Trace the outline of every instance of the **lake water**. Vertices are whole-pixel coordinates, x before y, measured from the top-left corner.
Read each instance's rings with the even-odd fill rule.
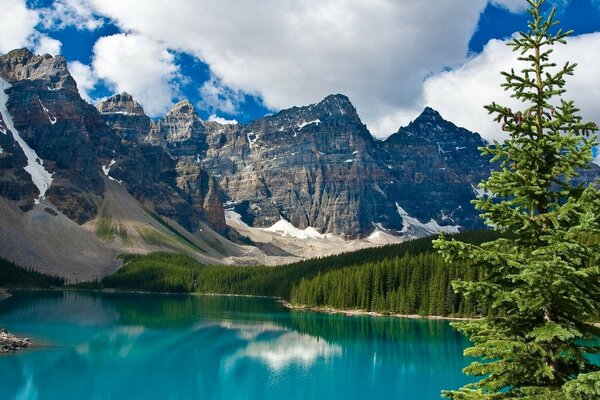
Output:
[[[303,400],[320,399],[440,399],[440,390],[460,387],[468,381],[460,372],[467,362],[461,355],[468,342],[444,321],[372,317],[354,317],[288,310],[272,299],[218,296],[192,296],[75,292],[18,292],[0,304],[0,326],[16,334],[33,338],[36,347],[0,358],[0,399],[55,399],[59,400],[106,399],[254,399]]]

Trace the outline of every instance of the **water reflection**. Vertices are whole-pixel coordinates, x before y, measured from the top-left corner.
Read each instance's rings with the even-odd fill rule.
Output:
[[[322,399],[343,397],[350,399],[402,397],[427,399],[439,398],[440,389],[460,386],[466,382],[460,371],[466,363],[461,354],[466,342],[444,322],[332,315],[289,311],[270,299],[212,296],[165,296],[115,293],[107,294],[76,292],[20,292],[0,304],[0,326],[30,337],[46,346],[6,357],[0,357],[0,399],[82,399],[191,399]]]
[[[228,368],[234,367],[238,360],[246,358],[253,358],[261,361],[270,367],[273,371],[279,371],[292,364],[298,364],[306,368],[312,365],[319,358],[329,359],[328,358],[341,355],[343,347],[330,344],[324,340],[307,335],[294,332],[287,332],[274,338],[272,337],[260,338],[250,343],[244,348],[238,351],[231,357],[227,360],[226,364]]]

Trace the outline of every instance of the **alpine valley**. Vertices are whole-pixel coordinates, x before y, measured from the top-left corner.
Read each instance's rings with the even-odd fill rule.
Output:
[[[90,280],[112,273],[121,266],[120,253],[185,252],[204,264],[285,264],[300,259],[390,243],[442,232],[452,233],[484,226],[470,201],[483,194],[476,185],[490,174],[489,161],[480,155],[481,136],[444,120],[437,111],[427,107],[417,119],[382,141],[372,136],[348,98],[336,93],[316,104],[284,110],[246,124],[222,124],[201,119],[190,101],[181,101],[159,120],[151,120],[133,97],[124,92],[93,106],[83,100],[62,56],[36,55],[22,48],[0,57],[0,257],[72,281]],[[587,173],[596,177],[598,168]]]

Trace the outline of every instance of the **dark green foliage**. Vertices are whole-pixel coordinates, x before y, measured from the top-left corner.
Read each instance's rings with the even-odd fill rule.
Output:
[[[297,304],[321,307],[325,306],[340,309],[356,309],[388,313],[448,316],[452,315],[469,316],[478,315],[485,311],[471,302],[467,302],[452,291],[451,282],[456,279],[479,279],[479,274],[474,268],[446,264],[440,256],[431,252],[414,255],[407,254],[399,257],[387,258],[378,262],[371,262],[328,272],[310,279],[304,279],[291,291],[290,302]]]
[[[455,282],[455,289],[467,297],[490,305],[491,312],[485,319],[455,324],[475,344],[464,353],[477,359],[464,372],[482,378],[458,391],[446,392],[445,396],[454,399],[599,399],[600,376],[597,367],[586,358],[586,354],[600,351],[590,343],[600,335],[600,329],[589,322],[600,316],[600,247],[597,240],[600,230],[600,195],[594,186],[586,187],[575,185],[572,178],[592,161],[592,151],[597,137],[589,135],[597,129],[595,123],[583,123],[573,102],[563,100],[565,77],[573,74],[575,65],[568,63],[561,68],[550,62],[553,44],[564,43],[570,32],[553,32],[555,9],[545,16],[541,12],[542,0],[528,0],[532,18],[528,30],[509,43],[527,66],[519,73],[506,71],[504,88],[523,103],[523,109],[518,112],[494,103],[485,107],[511,136],[502,144],[497,142],[482,151],[502,167],[479,186],[493,195],[475,202],[486,222],[500,232],[512,235],[478,246],[442,238],[435,244],[449,262],[474,264],[480,269],[483,279],[477,282],[466,279]]]
[[[51,276],[37,272],[32,269],[28,269],[17,265],[5,259],[0,258],[0,287],[7,288],[47,288],[64,286],[65,278],[55,276]]]
[[[145,256],[133,255],[122,256],[125,264],[121,270],[102,281],[102,287],[129,290],[169,292],[190,292],[253,295],[279,297],[295,303],[353,309],[365,309],[384,312],[416,313],[431,315],[475,315],[478,311],[474,304],[464,302],[451,291],[450,282],[456,278],[478,278],[475,269],[468,269],[466,276],[463,269],[452,267],[446,268],[440,256],[434,253],[431,238],[424,238],[401,244],[361,250],[356,252],[305,261],[277,267],[257,266],[204,266],[185,255],[169,253],[153,253]],[[497,234],[490,231],[457,234],[462,239],[476,244],[496,238]],[[328,294],[315,298],[312,293],[317,291]],[[330,285],[332,281],[337,285]]]
[[[114,274],[103,279],[102,286],[106,288],[114,288],[124,290],[135,290],[157,292],[188,293],[196,291],[201,267],[193,258],[184,254],[170,253],[152,253],[144,256],[138,255],[130,255],[122,256],[125,265]]]

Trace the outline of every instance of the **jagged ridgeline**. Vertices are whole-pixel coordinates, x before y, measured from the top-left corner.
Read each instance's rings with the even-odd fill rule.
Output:
[[[488,160],[480,156],[478,148],[485,143],[480,136],[444,120],[436,111],[427,107],[417,119],[385,140],[374,139],[346,95],[334,94],[313,105],[287,109],[246,124],[225,124],[202,120],[191,102],[179,101],[163,118],[150,119],[132,96],[122,92],[94,106],[83,100],[62,56],[33,55],[25,48],[0,56],[0,225],[0,256],[47,273],[63,275],[70,281],[96,280],[119,269],[119,253],[184,252],[204,264],[280,264],[320,254],[303,240],[316,239],[330,247],[321,255],[359,247],[346,246],[342,239],[364,239],[360,247],[384,244],[399,237],[412,238],[444,232],[450,233],[483,227],[471,202],[479,194],[475,186],[490,173]],[[290,229],[302,232],[290,240]],[[597,176],[597,167],[590,173]]]

